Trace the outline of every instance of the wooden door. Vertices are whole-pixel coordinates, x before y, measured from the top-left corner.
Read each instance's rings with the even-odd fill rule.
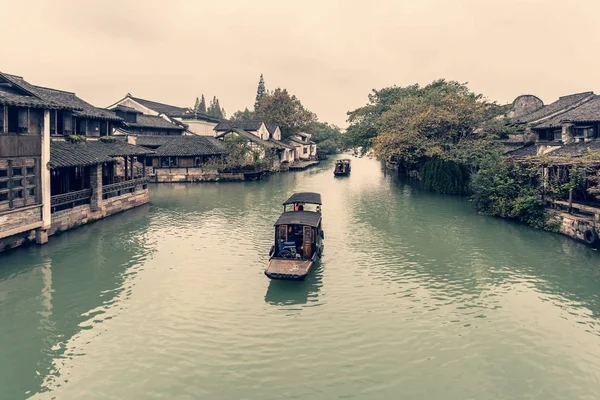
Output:
[[[308,226],[304,226],[303,229],[303,254],[304,258],[309,259],[312,257],[313,230],[312,227]]]

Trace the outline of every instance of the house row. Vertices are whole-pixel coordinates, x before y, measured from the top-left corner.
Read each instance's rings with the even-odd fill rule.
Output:
[[[525,135],[531,138],[532,143],[524,144],[518,148],[509,152],[508,155],[518,158],[546,156],[550,158],[558,156],[564,157],[568,156],[579,157],[586,154],[593,156],[600,149],[600,97],[590,91],[561,97],[553,103],[546,105],[541,104],[532,111],[516,117],[514,121],[525,128]],[[598,158],[600,162],[600,154]]]
[[[149,202],[147,183],[155,182],[239,180],[271,170],[285,169],[286,165],[316,157],[316,146],[307,134],[299,134],[283,143],[279,126],[260,122],[235,124],[178,107],[126,95],[122,100],[106,108],[98,108],[81,99],[74,93],[31,84],[21,77],[0,72],[0,252],[30,242],[47,243],[48,236]],[[228,154],[228,140],[233,138],[244,140],[252,151],[252,161],[263,160],[263,170],[255,171],[222,170]]]

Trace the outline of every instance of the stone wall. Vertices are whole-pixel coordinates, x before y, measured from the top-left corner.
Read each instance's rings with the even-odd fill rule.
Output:
[[[145,189],[134,193],[130,193],[104,200],[102,205],[97,211],[92,211],[90,205],[83,205],[70,209],[57,212],[52,215],[52,222],[51,227],[48,233],[49,235],[75,228],[80,226],[106,217],[147,203],[149,202],[149,194],[147,189]]]
[[[208,182],[231,181],[244,181],[244,173],[220,173],[216,171],[206,170],[199,168],[155,168],[155,183],[162,183],[185,182]]]
[[[600,235],[600,223],[594,221],[593,217],[588,217],[559,212],[557,212],[553,215],[552,219],[560,225],[560,233],[581,242],[584,242],[584,235],[587,230],[595,230],[599,237]]]
[[[36,237],[35,230],[29,230],[24,232],[0,239],[0,253],[29,243],[34,242]]]
[[[17,230],[21,227],[26,227],[39,222],[41,223],[41,205],[28,207],[21,210],[18,209],[3,213],[0,217],[0,227],[2,227],[0,233]]]

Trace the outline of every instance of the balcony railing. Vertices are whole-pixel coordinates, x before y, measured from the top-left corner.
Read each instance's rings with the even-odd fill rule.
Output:
[[[136,179],[124,181],[117,183],[106,185],[102,188],[103,199],[119,196],[126,193],[133,193],[139,189],[146,189],[149,178],[145,177]]]
[[[78,191],[65,193],[59,195],[51,196],[51,209],[52,213],[77,206],[90,203],[92,195],[92,189],[86,189]]]

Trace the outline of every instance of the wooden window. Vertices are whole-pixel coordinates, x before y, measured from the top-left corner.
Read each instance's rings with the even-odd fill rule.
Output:
[[[307,147],[304,147],[303,150],[303,154],[307,154],[307,149],[308,151]]]
[[[287,242],[287,226],[285,225],[280,225],[278,228],[278,240],[280,241]]]
[[[19,108],[18,111],[18,133],[27,133],[29,129],[29,109],[25,108]]]
[[[55,110],[51,110],[50,113],[50,133],[51,135],[55,135],[57,134],[56,130],[57,126],[57,111]]]
[[[0,134],[4,133],[5,132],[4,125],[5,115],[4,117],[5,110],[4,112],[5,108],[3,104],[2,106],[0,103]]]
[[[36,170],[37,170],[34,159],[20,159],[16,160],[6,160],[0,161],[0,211],[8,210],[35,204],[37,204]]]

